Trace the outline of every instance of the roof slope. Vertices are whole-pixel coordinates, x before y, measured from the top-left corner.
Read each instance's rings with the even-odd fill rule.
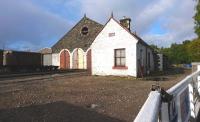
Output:
[[[72,29],[53,46],[52,47],[52,51],[53,53],[57,53],[61,51],[63,49],[67,49],[71,51],[71,52],[76,48],[81,48],[86,51],[90,46],[96,37],[102,29],[103,27],[104,26],[90,19],[85,16],[72,28]],[[85,35],[82,34],[81,31],[83,27],[87,27],[88,29],[88,33]]]
[[[121,22],[119,22],[114,18],[112,16],[107,23],[111,20],[110,19],[112,19],[117,23],[130,34],[138,40],[138,42],[145,46],[152,48],[144,41],[144,40],[135,33],[133,33],[130,31],[125,27],[121,24],[119,23]]]
[[[44,48],[39,51],[37,52],[44,54],[51,54],[52,53],[52,49],[50,48]]]

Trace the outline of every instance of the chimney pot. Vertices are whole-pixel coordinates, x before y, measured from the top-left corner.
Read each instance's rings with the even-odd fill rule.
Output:
[[[120,20],[120,23],[123,27],[127,28],[130,32],[131,30],[131,19],[126,17],[127,16],[123,16],[123,19]]]

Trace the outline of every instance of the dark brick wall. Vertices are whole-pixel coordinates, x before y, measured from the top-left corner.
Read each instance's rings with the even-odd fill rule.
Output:
[[[57,53],[61,51],[63,49],[67,49],[71,52],[76,48],[82,48],[85,52],[88,49],[98,34],[102,29],[103,27],[104,26],[86,17],[83,17],[71,30],[52,47],[52,51],[53,53]],[[88,29],[88,33],[85,35],[82,34],[81,31],[83,27],[87,27]]]

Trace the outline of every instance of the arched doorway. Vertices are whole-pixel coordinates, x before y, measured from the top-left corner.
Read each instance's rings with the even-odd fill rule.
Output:
[[[60,54],[60,69],[70,69],[70,55],[68,51],[67,50],[63,50]]]
[[[84,51],[80,48],[78,48],[74,50],[73,53],[73,58],[72,56],[73,63],[72,68],[75,69],[84,69]]]
[[[87,69],[90,74],[92,74],[92,60],[91,53],[92,53],[90,48],[87,52]]]

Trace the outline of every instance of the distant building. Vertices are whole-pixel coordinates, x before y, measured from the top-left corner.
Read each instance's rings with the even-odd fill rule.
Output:
[[[199,66],[199,70],[200,68],[200,62],[192,62],[192,72],[198,71],[197,70]]]
[[[158,56],[158,67],[159,71],[164,71],[168,69],[169,67],[169,62],[167,56],[166,56],[163,54],[157,54]]]
[[[59,69],[87,69],[94,75],[107,75],[128,76],[141,77],[146,75],[155,70],[155,62],[154,58],[155,56],[154,50],[137,35],[131,32],[131,19],[125,17],[118,22],[111,16],[107,23],[104,26],[84,16],[79,22],[52,47],[52,64],[61,68]]]
[[[52,53],[52,49],[50,48],[44,48],[40,50],[39,53],[46,54],[51,54]]]
[[[42,65],[45,66],[53,66],[52,61],[52,49],[50,48],[44,48],[39,51],[42,55],[43,53]]]

